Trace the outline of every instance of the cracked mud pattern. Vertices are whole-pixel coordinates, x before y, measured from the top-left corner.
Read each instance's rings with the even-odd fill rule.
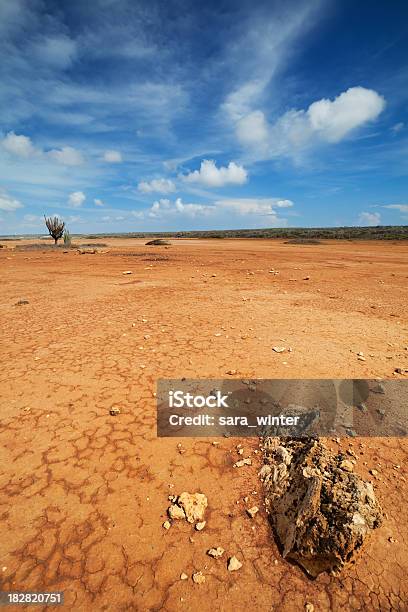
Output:
[[[238,378],[373,377],[394,378],[394,368],[408,368],[407,281],[408,245],[383,243],[333,243],[320,246],[294,246],[275,241],[177,241],[168,249],[144,246],[144,241],[111,239],[109,252],[96,254],[24,252],[3,248],[0,253],[2,294],[0,299],[2,368],[0,374],[0,576],[3,590],[65,590],[65,609],[86,610],[302,610],[309,601],[318,610],[407,610],[408,479],[408,442],[403,439],[355,439],[329,443],[334,449],[351,447],[359,458],[356,470],[373,484],[387,517],[356,563],[336,578],[325,574],[311,582],[297,567],[282,560],[267,523],[257,471],[260,461],[256,439],[220,439],[217,447],[208,439],[157,439],[154,392],[157,377],[223,377],[233,368]],[[199,490],[208,496],[207,525],[201,533],[182,520],[163,530],[168,494]],[[205,551],[218,545],[239,558],[244,567],[233,573],[227,572],[226,559],[210,559]],[[233,470],[238,442],[253,459],[253,465]],[[193,584],[190,576],[200,570],[207,577],[204,585]],[[277,344],[293,347],[292,353],[276,354],[270,348]],[[262,509],[252,520],[244,508],[257,505]],[[110,407],[119,406],[121,415],[109,416]],[[176,444],[181,441],[186,452],[180,454]],[[375,479],[368,473],[373,467],[379,471]],[[356,359],[361,350],[367,361]],[[180,581],[182,571],[190,580]],[[14,305],[23,298],[30,303]]]

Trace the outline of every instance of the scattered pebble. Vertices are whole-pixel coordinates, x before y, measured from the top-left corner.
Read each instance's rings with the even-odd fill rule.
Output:
[[[182,508],[175,504],[172,504],[168,509],[168,513],[170,517],[171,518],[177,520],[182,520],[186,518],[185,512]]]
[[[197,584],[203,584],[205,581],[205,577],[202,573],[201,571],[197,572],[192,575],[193,582]]]
[[[128,271],[123,271],[122,274],[127,275],[133,274],[132,273],[132,271],[126,270]]]
[[[257,513],[259,512],[259,508],[256,506],[254,506],[246,510],[248,515],[252,518],[254,518]]]
[[[201,521],[203,522],[196,523],[195,528],[198,531],[202,531],[204,528],[206,524],[206,521]]]
[[[238,560],[236,556],[233,556],[229,558],[227,568],[230,572],[239,570],[242,566],[242,563]]]
[[[247,458],[240,460],[235,463],[234,463],[233,467],[235,468],[239,468],[244,466],[247,465],[252,465],[252,461],[250,458]]]
[[[281,353],[285,351],[287,349],[284,347],[279,346],[275,346],[271,348],[273,349],[272,350],[277,353]]]
[[[218,547],[216,548],[212,548],[207,551],[207,554],[212,557],[215,558],[220,558],[224,553],[225,552],[223,548],[222,547]]]
[[[162,525],[164,529],[169,530],[171,526],[171,523],[170,522],[166,520],[163,524],[164,525]]]
[[[188,579],[188,575],[187,574],[183,572],[182,574],[181,572],[180,579],[181,580],[186,580]]]
[[[114,407],[111,408],[109,412],[110,412],[110,415],[115,416],[119,415],[121,412],[120,408],[114,406]]]

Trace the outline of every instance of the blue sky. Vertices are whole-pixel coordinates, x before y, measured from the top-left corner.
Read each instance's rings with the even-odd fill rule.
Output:
[[[157,231],[194,229],[397,224],[408,223],[408,6],[405,1],[325,0],[252,2],[236,0],[201,3],[192,1],[82,0],[0,0],[0,234],[44,232],[43,213],[63,216],[72,232]]]

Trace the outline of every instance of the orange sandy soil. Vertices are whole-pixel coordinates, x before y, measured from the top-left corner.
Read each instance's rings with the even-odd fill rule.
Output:
[[[383,526],[372,537],[356,563],[336,578],[323,573],[314,582],[280,556],[265,515],[257,469],[261,460],[256,439],[221,439],[217,447],[208,439],[157,439],[155,427],[155,388],[158,377],[224,377],[233,368],[237,378],[366,377],[396,378],[394,368],[408,366],[408,247],[407,243],[331,242],[316,246],[293,246],[279,241],[247,240],[174,240],[170,248],[144,246],[144,240],[108,239],[110,252],[86,255],[73,252],[16,252],[11,241],[0,252],[1,295],[0,450],[0,572],[3,590],[65,590],[65,608],[79,610],[303,610],[309,601],[316,610],[408,610],[407,546],[408,542],[408,443],[406,439],[354,439],[328,443],[333,447],[353,448],[359,457],[356,472],[373,481],[386,516]],[[185,491],[206,493],[209,501],[206,527],[201,533],[185,522],[175,523],[168,532],[163,529],[169,495]],[[233,470],[238,442],[253,459],[253,465]],[[228,573],[225,557],[235,554],[244,564],[238,572]],[[262,509],[253,520],[246,515],[244,496]],[[223,560],[211,559],[206,550],[221,545],[226,551]],[[191,574],[201,570],[206,576],[205,585],[193,584]],[[292,353],[276,354],[270,348],[278,344],[293,347]],[[121,408],[120,416],[110,416],[109,409],[115,405]],[[363,351],[367,361],[358,361],[356,352]],[[372,468],[379,470],[378,480],[369,475]],[[15,306],[19,299],[27,299],[30,304]],[[185,582],[179,579],[183,571],[190,576]],[[181,442],[186,452],[180,455],[177,443]]]

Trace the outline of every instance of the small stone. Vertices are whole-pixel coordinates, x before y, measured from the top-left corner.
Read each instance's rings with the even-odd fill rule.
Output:
[[[305,605],[305,612],[314,612],[315,608],[313,604],[308,602]]]
[[[250,458],[247,458],[240,460],[235,463],[234,463],[233,467],[235,468],[239,468],[244,466],[247,465],[252,465],[252,461]]]
[[[372,469],[371,468],[370,473],[374,478],[378,478],[379,473],[378,472],[376,469]]]
[[[171,523],[170,522],[166,520],[163,524],[164,525],[162,525],[164,529],[169,530],[171,526]]]
[[[186,580],[188,579],[188,575],[187,574],[183,572],[182,574],[181,572],[180,579],[181,580]]]
[[[195,528],[198,532],[199,531],[203,530],[206,524],[206,521],[201,521],[203,522],[196,523]]]
[[[25,305],[29,304],[29,301],[25,299],[21,299],[17,301],[15,305],[22,306],[20,305]]]
[[[257,513],[259,512],[259,508],[256,506],[254,506],[246,510],[248,515],[252,518],[254,518]]]
[[[232,369],[226,372],[229,375],[233,375],[237,374],[237,370]]]
[[[340,464],[340,468],[341,468],[348,472],[353,472],[354,468],[354,466],[352,462],[348,460],[343,460]]]
[[[310,280],[310,276],[307,276],[302,279],[304,280]]]
[[[227,568],[230,572],[239,570],[242,566],[242,563],[238,560],[236,556],[233,556],[229,558]]]
[[[197,584],[203,584],[205,581],[205,577],[202,573],[201,571],[197,572],[192,575],[193,582]]]
[[[114,406],[114,407],[111,408],[109,412],[110,412],[110,415],[115,416],[119,415],[121,412],[120,408]]]
[[[124,275],[128,275],[132,274],[132,271],[126,270],[128,271],[123,271],[122,274]]]
[[[285,351],[287,349],[284,347],[279,346],[275,346],[271,348],[273,349],[272,350],[277,353],[281,353]]]
[[[215,558],[220,558],[224,553],[225,552],[223,548],[222,547],[218,547],[216,548],[212,548],[207,551],[207,554],[212,557]]]
[[[171,518],[176,520],[185,519],[186,517],[184,510],[177,505],[176,504],[172,504],[168,509],[168,513],[170,517]]]

